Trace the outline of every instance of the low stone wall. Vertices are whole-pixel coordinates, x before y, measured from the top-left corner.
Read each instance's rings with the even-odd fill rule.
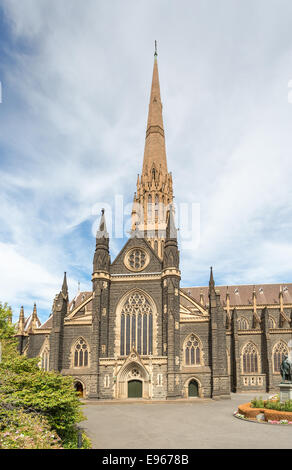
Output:
[[[291,422],[292,422],[292,412],[289,412],[273,410],[264,408],[253,408],[252,409],[251,404],[250,402],[238,406],[238,412],[243,415],[248,419],[256,419],[256,417],[259,413],[263,413],[266,421],[270,420],[274,421],[287,420]]]

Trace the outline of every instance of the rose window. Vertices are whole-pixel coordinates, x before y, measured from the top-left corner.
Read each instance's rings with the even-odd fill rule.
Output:
[[[144,269],[148,263],[148,258],[147,254],[144,250],[137,248],[136,248],[132,250],[126,255],[125,263],[128,268],[129,269],[135,271],[139,271]]]

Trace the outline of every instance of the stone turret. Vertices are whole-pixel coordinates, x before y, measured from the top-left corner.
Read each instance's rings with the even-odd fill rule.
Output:
[[[95,376],[92,381],[90,393],[90,398],[99,398],[99,360],[100,356],[106,357],[108,353],[108,342],[107,342],[109,326],[109,302],[110,280],[110,265],[109,242],[109,235],[107,231],[105,215],[104,210],[102,210],[99,228],[96,235],[96,246],[93,263],[93,273],[92,277],[93,293],[93,298],[92,302],[93,306],[92,317],[91,343],[92,347],[91,358],[91,366]]]
[[[226,321],[224,309],[220,301],[220,292],[215,290],[215,285],[212,266],[210,270],[209,291],[209,301],[210,323],[211,354],[212,360],[212,398],[230,398],[230,391],[229,378],[227,370],[226,339]]]
[[[109,235],[107,231],[104,210],[102,210],[100,223],[99,228],[96,235],[96,247],[93,262],[93,273],[108,272],[109,270],[110,259],[109,252]]]
[[[175,398],[181,396],[181,378],[179,373],[180,369],[180,301],[179,291],[180,283],[179,258],[179,254],[177,242],[177,231],[175,225],[172,206],[168,212],[168,219],[166,233],[165,247],[163,257],[163,270],[162,274],[163,290],[163,304],[164,308],[163,321],[163,346],[164,344],[163,354],[167,354],[168,366],[168,383],[167,398]]]
[[[61,371],[63,366],[63,349],[64,327],[64,322],[68,309],[69,298],[68,293],[67,277],[65,271],[62,287],[60,292],[56,296],[53,303],[52,312],[52,328],[50,336],[50,369],[52,370]]]

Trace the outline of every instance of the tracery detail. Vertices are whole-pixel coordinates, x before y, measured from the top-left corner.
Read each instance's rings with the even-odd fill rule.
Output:
[[[280,367],[283,359],[285,355],[288,355],[288,349],[286,345],[286,344],[281,341],[274,346],[273,353],[273,369],[275,373],[279,373],[280,371]]]
[[[120,352],[121,356],[128,355],[133,346],[139,354],[146,355],[152,354],[153,314],[151,304],[141,292],[136,292],[131,294],[125,302],[122,308],[121,317]]]
[[[254,344],[253,343],[249,343],[243,348],[242,355],[242,363],[243,373],[257,373],[259,368],[258,352]]]
[[[192,334],[185,343],[184,349],[185,365],[200,365],[202,360],[201,355],[201,349],[200,344],[198,340],[195,335]]]
[[[76,344],[75,343],[74,352],[74,367],[87,367],[88,365],[88,356],[89,358],[88,351],[88,346],[84,339],[80,338]]]

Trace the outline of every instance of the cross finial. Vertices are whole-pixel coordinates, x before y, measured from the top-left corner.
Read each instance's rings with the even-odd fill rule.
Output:
[[[154,56],[156,57],[158,55],[157,52],[157,42],[155,39],[155,51]]]

